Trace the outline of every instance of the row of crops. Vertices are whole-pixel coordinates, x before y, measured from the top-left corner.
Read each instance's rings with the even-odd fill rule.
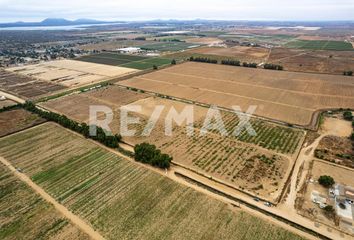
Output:
[[[289,154],[294,154],[299,145],[302,138],[304,134],[302,131],[269,123],[261,120],[255,119],[250,119],[250,123],[255,132],[255,135],[250,134],[244,127],[239,134],[233,134],[236,128],[239,124],[239,119],[237,115],[233,113],[229,112],[222,112],[222,117],[225,128],[229,134],[227,135],[231,138],[239,140],[243,142],[250,143],[257,145],[263,148],[276,151],[280,153]],[[198,128],[202,128],[204,122],[200,121],[197,125]],[[219,130],[212,130],[213,133],[220,134]]]
[[[198,239],[202,236],[207,239],[221,238],[226,239],[244,238],[251,239],[301,239],[287,231],[242,212],[231,211],[227,205],[174,182],[162,176],[100,148],[79,136],[75,135],[52,123],[48,123],[0,140],[0,155],[5,155],[8,160],[20,167],[38,184],[59,201],[94,227],[107,239]],[[37,156],[37,160],[30,165],[30,159],[34,160],[32,150]],[[11,154],[7,142],[14,143]],[[61,138],[65,138],[68,145],[62,146]],[[32,141],[20,140],[29,136]]]
[[[175,161],[187,164],[191,164],[195,167],[208,173],[219,176],[228,181],[234,182],[245,177],[246,176],[241,175],[245,168],[250,168],[249,175],[250,179],[256,180],[252,174],[253,171],[262,171],[264,175],[263,179],[272,178],[283,178],[285,164],[288,160],[276,155],[262,152],[255,147],[249,146],[236,140],[215,135],[208,135],[203,137],[197,136],[191,137],[187,137],[182,133],[172,142],[170,141],[163,144],[159,147],[176,157]]]

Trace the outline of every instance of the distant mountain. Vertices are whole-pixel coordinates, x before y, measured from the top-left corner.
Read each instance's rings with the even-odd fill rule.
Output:
[[[9,27],[26,27],[55,26],[68,26],[75,25],[94,24],[98,24],[117,23],[115,22],[111,22],[101,21],[90,19],[78,19],[73,21],[61,18],[47,18],[40,22],[24,22],[4,23],[0,23],[0,28]]]

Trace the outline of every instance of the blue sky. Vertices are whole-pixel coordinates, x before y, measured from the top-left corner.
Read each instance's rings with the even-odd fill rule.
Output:
[[[252,20],[309,20],[313,21],[328,20],[354,20],[354,0],[243,0],[176,0],[172,1],[164,0],[61,0],[57,1],[45,0],[0,0],[0,22],[19,21],[37,21],[49,17],[56,17],[72,19],[83,18],[92,18],[104,20],[136,20],[159,19],[190,19],[201,18],[205,19]]]

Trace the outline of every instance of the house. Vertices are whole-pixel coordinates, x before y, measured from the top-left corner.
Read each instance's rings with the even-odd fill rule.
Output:
[[[347,186],[340,184],[336,184],[333,189],[330,189],[330,195],[331,193],[334,195],[335,203],[336,214],[344,220],[353,222],[354,220],[354,188],[349,186]]]

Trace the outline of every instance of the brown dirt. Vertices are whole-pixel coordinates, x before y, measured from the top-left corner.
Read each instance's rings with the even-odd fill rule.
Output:
[[[33,126],[41,123],[45,122],[45,120],[34,114],[29,112],[22,109],[19,109],[15,110],[7,111],[0,113],[0,137],[19,131]]]
[[[264,48],[250,47],[237,46],[235,47],[230,48],[216,47],[207,47],[199,48],[188,51],[188,53],[195,53],[200,54],[213,55],[224,56],[224,59],[228,57],[239,59],[240,61],[255,62],[259,63],[264,62],[269,53],[269,49]]]
[[[222,107],[229,108],[233,105],[237,105],[246,110],[250,105],[254,105],[258,106],[255,114],[264,117],[294,124],[305,125],[309,125],[313,114],[318,110],[326,108],[354,108],[354,83],[350,77],[338,76],[334,79],[333,76],[316,74],[311,74],[254,69],[238,67],[188,62],[177,66],[133,78],[119,83],[121,85],[132,87],[171,96],[208,104],[215,104]]]
[[[1,101],[0,102],[0,109],[3,109],[1,108],[12,106],[16,104],[16,102],[9,100],[3,100]],[[0,95],[1,97],[1,92]]]
[[[327,161],[354,168],[354,142],[349,139],[344,137],[332,136],[325,136],[321,141],[316,151],[315,155],[316,157]]]
[[[291,71],[323,73],[337,74],[342,75],[344,71],[354,70],[354,51],[317,51],[305,50],[282,48],[273,48],[268,61],[269,62],[282,65],[286,70]]]
[[[65,89],[65,87],[60,85],[49,82],[37,80],[30,77],[18,75],[4,70],[0,70],[0,79],[1,77],[0,85],[0,89],[10,92],[14,93],[17,95],[24,97],[28,99],[33,99],[47,94]]]

